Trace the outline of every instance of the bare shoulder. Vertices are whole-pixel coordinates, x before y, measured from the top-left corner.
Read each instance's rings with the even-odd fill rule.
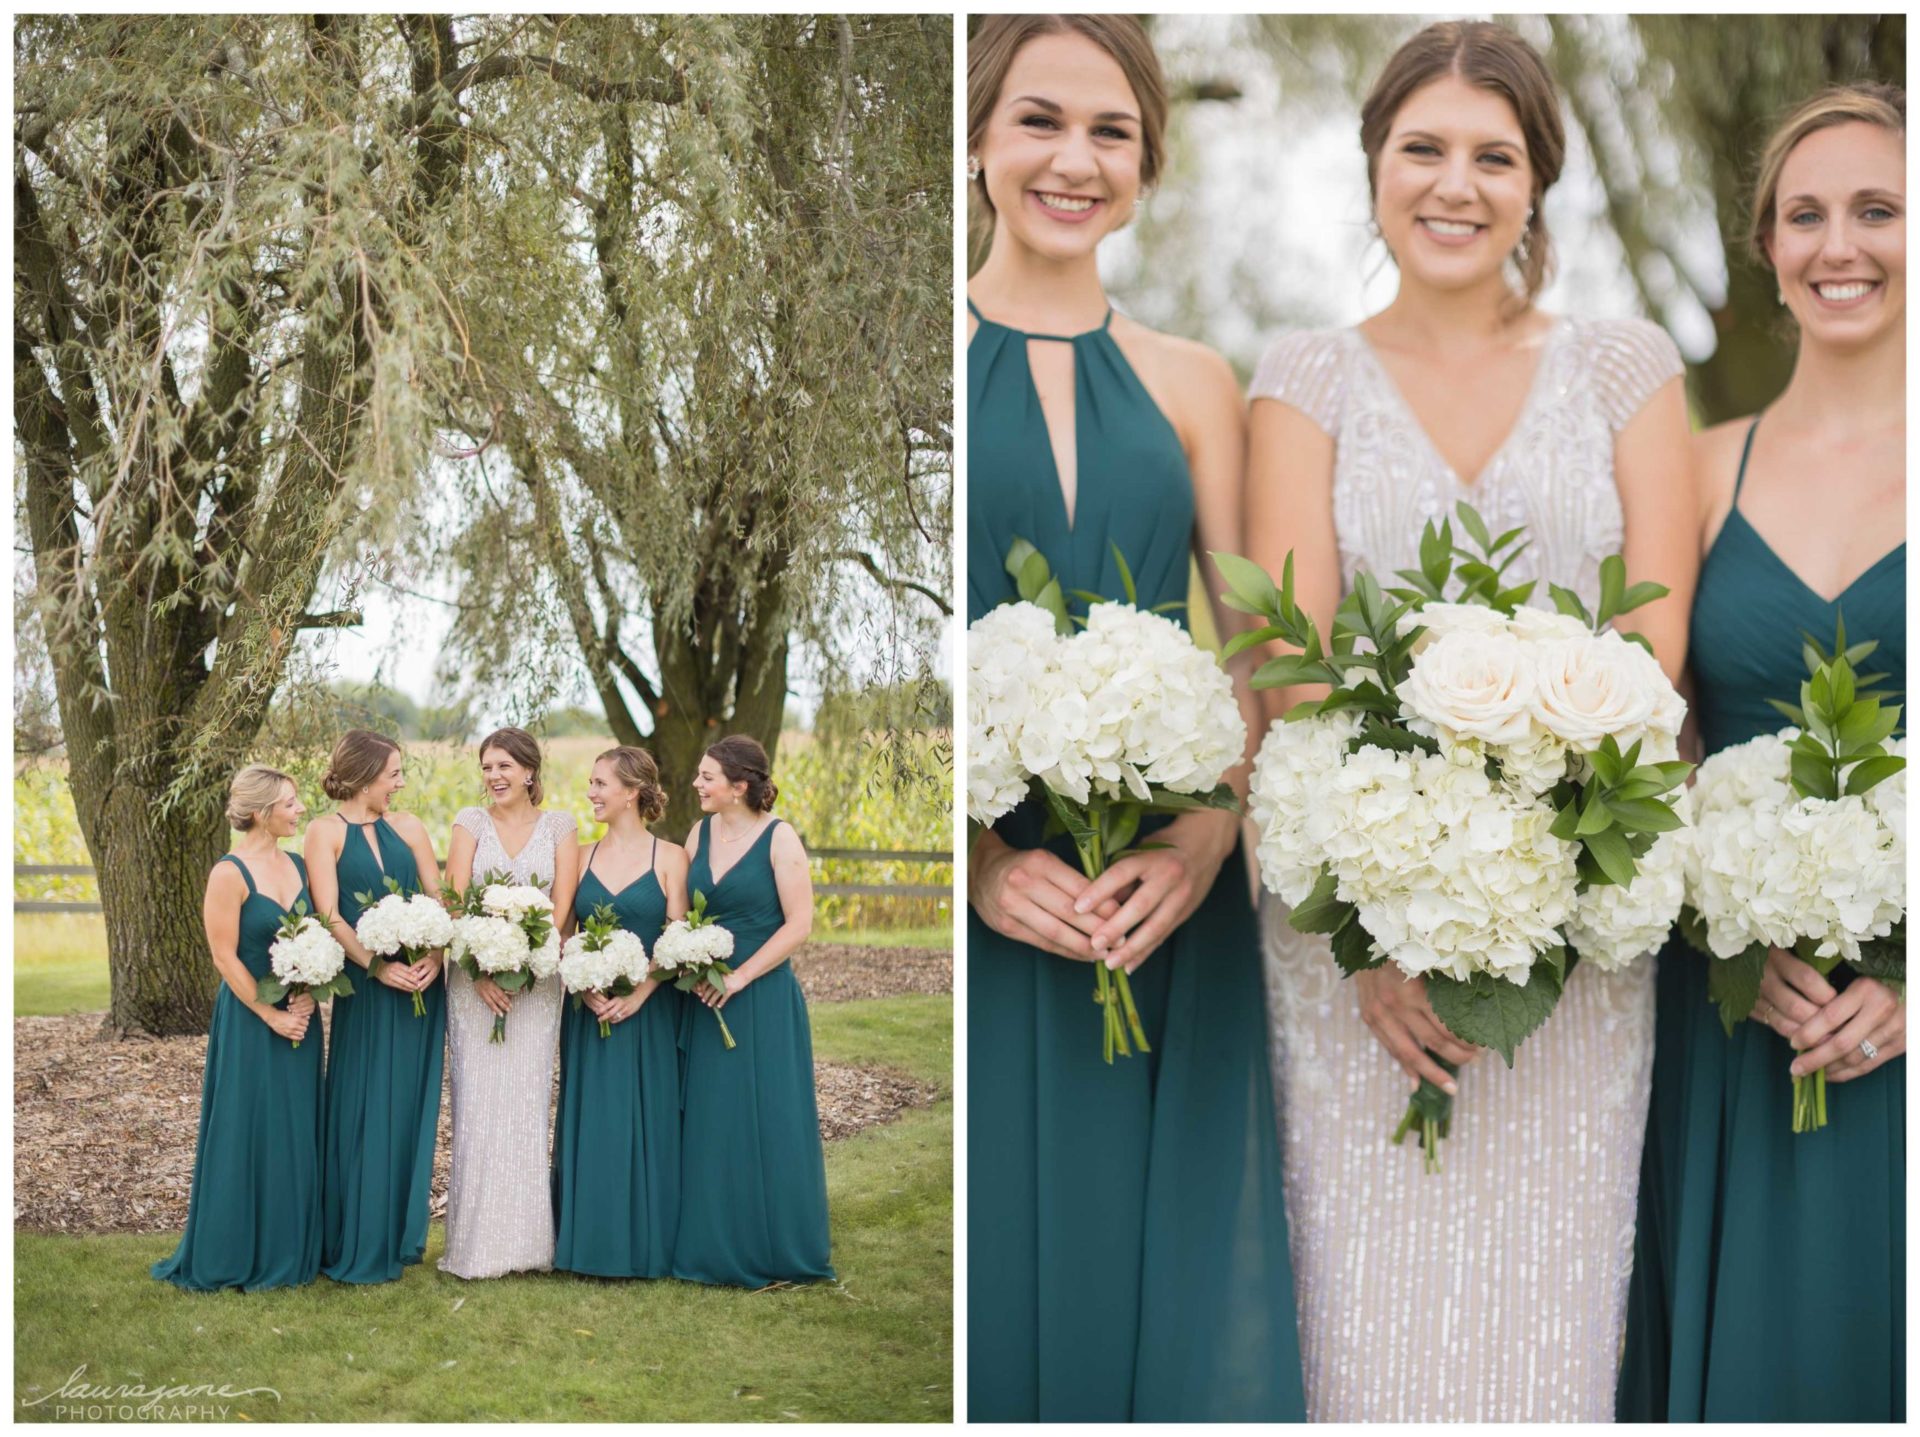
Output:
[[[1738,471],[1741,452],[1752,424],[1751,418],[1744,417],[1712,426],[1692,436],[1692,456],[1695,474],[1705,502],[1710,506],[1724,506],[1731,497]]]
[[[665,839],[660,839],[656,860],[671,871],[684,871],[690,866],[690,853],[686,847]]]
[[[805,857],[805,849],[798,834],[790,822],[783,820],[776,820],[771,840],[771,848],[774,855],[781,858]]]
[[[418,815],[403,811],[391,811],[387,816],[388,822],[403,839],[410,843],[427,841],[428,833],[425,824]]]
[[[1230,364],[1219,353],[1199,341],[1154,330],[1117,314],[1112,322],[1115,339],[1168,390],[1200,403],[1239,403],[1239,383]]]
[[[246,880],[236,864],[227,862],[224,858],[213,863],[208,877],[207,892],[210,897],[244,899],[248,890]]]
[[[347,827],[345,818],[337,813],[328,813],[317,817],[310,821],[303,836],[301,845],[304,852],[324,851],[337,856],[341,850]],[[222,867],[232,867],[223,863]]]

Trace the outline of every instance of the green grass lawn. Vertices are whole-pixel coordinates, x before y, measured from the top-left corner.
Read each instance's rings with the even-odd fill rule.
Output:
[[[98,915],[52,914],[21,914],[14,917],[14,1015],[35,1016],[106,1010],[109,1000],[103,919]],[[952,927],[943,926],[891,929],[818,929],[818,941],[886,947],[919,947],[952,948]]]
[[[16,1403],[56,1393],[82,1363],[88,1385],[275,1387],[281,1398],[179,1399],[213,1406],[192,1416],[230,1420],[370,1420],[951,1421],[952,1105],[948,1099],[827,1147],[836,1284],[755,1294],[674,1282],[614,1283],[554,1274],[466,1284],[436,1271],[445,1233],[435,1225],[424,1262],[396,1283],[363,1289],[320,1280],[301,1290],[190,1295],[148,1277],[147,1266],[173,1250],[175,1235],[15,1236]],[[813,1011],[816,1052],[835,1061],[890,1064],[951,1087],[951,998],[918,995],[817,1006]],[[52,1396],[15,1412],[18,1420],[71,1417]]]

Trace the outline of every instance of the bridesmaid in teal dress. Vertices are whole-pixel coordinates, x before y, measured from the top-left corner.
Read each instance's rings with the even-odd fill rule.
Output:
[[[807,857],[796,834],[769,811],[776,795],[764,749],[750,737],[733,735],[708,748],[693,783],[705,816],[690,836],[689,892],[705,895],[707,914],[734,935],[734,952],[724,994],[703,986],[696,994],[707,1007],[721,1010],[738,1046],[727,1050],[714,1015],[688,1003],[680,1027],[685,1058],[679,1226],[672,1263],[675,1278],[751,1288],[832,1278],[823,1147],[819,1133],[808,1009],[788,959],[812,930],[813,904]]]
[[[1304,1401],[1268,1052],[1260,939],[1235,818],[1189,814],[1143,827],[1163,846],[1123,859],[1090,886],[1065,839],[1043,840],[1042,815],[1030,801],[973,842],[968,926],[969,1410],[973,1421],[1304,1421]],[[1130,16],[990,16],[969,42],[969,94],[992,97],[970,116],[969,163],[975,217],[992,222],[991,252],[971,284],[968,618],[1017,596],[1001,562],[1016,537],[1037,545],[1066,589],[1122,595],[1116,546],[1133,573],[1141,607],[1185,601],[1196,550],[1239,550],[1243,420],[1237,382],[1217,355],[1112,314],[1099,283],[1094,246],[1129,217],[1163,155],[1165,87],[1142,30]],[[1090,962],[1126,965],[1151,1051],[1103,1063]]]
[[[399,745],[383,735],[353,729],[338,741],[322,783],[339,810],[311,824],[304,844],[319,909],[337,915],[332,930],[354,967],[354,994],[333,999],[326,1087],[322,1271],[334,1281],[365,1284],[393,1281],[424,1254],[445,1050],[446,988],[440,981],[442,955],[432,953],[415,965],[383,962],[377,977],[368,976],[369,953],[352,931],[366,908],[358,894],[386,898],[389,877],[405,892],[438,896],[438,870],[430,836],[419,817],[389,808],[404,783]],[[426,1008],[423,1017],[413,1011],[416,992]]]
[[[611,1279],[671,1276],[679,1206],[681,1101],[679,1034],[685,994],[646,980],[625,998],[588,993],[580,1005],[567,998],[560,1033],[561,1077],[551,1165],[556,1241],[553,1267]],[[665,925],[687,910],[685,851],[648,831],[667,807],[653,758],[638,747],[620,746],[598,756],[587,788],[595,819],[608,825],[606,835],[588,849],[574,901],[570,934],[606,904],[651,953]],[[610,1025],[609,1037],[599,1035],[602,1020]]]
[[[237,849],[217,862],[209,878],[204,910],[209,946],[221,979],[210,1026],[187,1226],[173,1255],[151,1266],[151,1275],[188,1290],[259,1289],[301,1285],[314,1280],[321,1256],[321,1192],[322,1040],[314,1000],[305,993],[265,1005],[254,998],[257,980],[270,974],[269,950],[284,915],[301,901],[312,907],[303,860],[278,846],[294,834],[305,811],[291,777],[257,764],[241,770],[230,788],[228,820],[243,836]]]
[[[1789,954],[1773,953],[1754,1016],[1726,1037],[1707,993],[1707,958],[1675,940],[1660,959],[1655,1068],[1619,1420],[1885,1422],[1905,1419],[1905,1006],[1880,982],[1836,975],[1832,986]],[[1784,726],[1766,699],[1794,697],[1805,674],[1800,633],[1831,640],[1843,614],[1849,641],[1878,640],[1869,664],[1905,702],[1906,585],[1904,531],[1904,100],[1896,90],[1852,88],[1813,100],[1786,121],[1763,157],[1754,231],[1802,334],[1795,371],[1786,391],[1762,416],[1710,429],[1698,442],[1708,543],[1693,612],[1694,709],[1706,753]],[[1826,1065],[1830,1087],[1827,1127],[1797,1136],[1791,1130],[1791,1070]]]

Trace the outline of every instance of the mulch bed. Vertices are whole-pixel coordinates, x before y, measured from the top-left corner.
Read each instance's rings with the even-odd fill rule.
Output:
[[[102,1039],[99,1014],[15,1018],[14,1202],[16,1230],[63,1233],[179,1231],[185,1223],[196,1136],[206,1039]],[[812,1002],[951,991],[951,954],[942,951],[809,945],[793,960],[804,989]],[[836,1140],[938,1100],[950,1087],[926,1083],[895,1069],[816,1062],[816,1088],[823,1139]],[[434,1218],[444,1217],[450,1146],[450,1097],[443,1091],[431,1205]]]

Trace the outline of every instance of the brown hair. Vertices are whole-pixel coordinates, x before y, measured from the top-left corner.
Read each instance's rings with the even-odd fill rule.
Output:
[[[770,779],[770,761],[762,745],[750,736],[737,734],[725,737],[707,749],[705,754],[716,762],[729,782],[745,782],[748,788],[743,798],[748,807],[758,812],[770,811],[777,797],[777,787]]]
[[[1140,107],[1142,146],[1140,180],[1143,188],[1156,184],[1165,155],[1165,135],[1169,106],[1165,79],[1155,50],[1141,22],[1134,15],[1067,15],[999,14],[986,16],[968,42],[968,154],[977,152],[1015,54],[1031,40],[1048,34],[1077,34],[1093,42],[1114,59],[1123,72]],[[992,229],[994,212],[983,175],[969,185],[970,228],[981,234]]]
[[[349,799],[383,776],[390,756],[400,751],[399,742],[366,729],[353,729],[342,735],[336,744],[321,782],[323,792],[336,802]]]
[[[597,755],[596,762],[610,762],[616,781],[628,789],[638,791],[637,810],[641,819],[648,824],[658,821],[666,811],[667,803],[655,760],[644,750],[634,746],[621,745]]]
[[[1775,129],[1762,149],[1751,206],[1748,246],[1760,263],[1773,267],[1767,247],[1776,219],[1776,202],[1779,180],[1787,157],[1802,140],[1820,130],[1854,122],[1875,125],[1905,137],[1905,92],[1898,86],[1882,83],[1859,83],[1828,88],[1794,108]]]
[[[1533,179],[1532,218],[1522,236],[1523,255],[1515,254],[1527,300],[1535,298],[1550,275],[1551,245],[1544,218],[1544,195],[1560,175],[1566,152],[1566,134],[1552,80],[1541,56],[1528,42],[1504,26],[1482,21],[1451,21],[1429,25],[1404,44],[1388,61],[1362,107],[1360,139],[1367,158],[1370,195],[1374,194],[1379,159],[1396,114],[1413,92],[1449,74],[1506,98],[1518,117]]]
[[[240,832],[250,831],[261,814],[279,801],[283,786],[295,782],[289,775],[271,767],[255,764],[240,769],[231,782],[226,808],[226,816],[231,828]]]
[[[498,749],[530,772],[529,798],[531,803],[537,806],[544,800],[544,789],[540,774],[543,760],[538,742],[523,728],[509,726],[495,730],[480,743],[479,750],[482,761],[489,750]]]

